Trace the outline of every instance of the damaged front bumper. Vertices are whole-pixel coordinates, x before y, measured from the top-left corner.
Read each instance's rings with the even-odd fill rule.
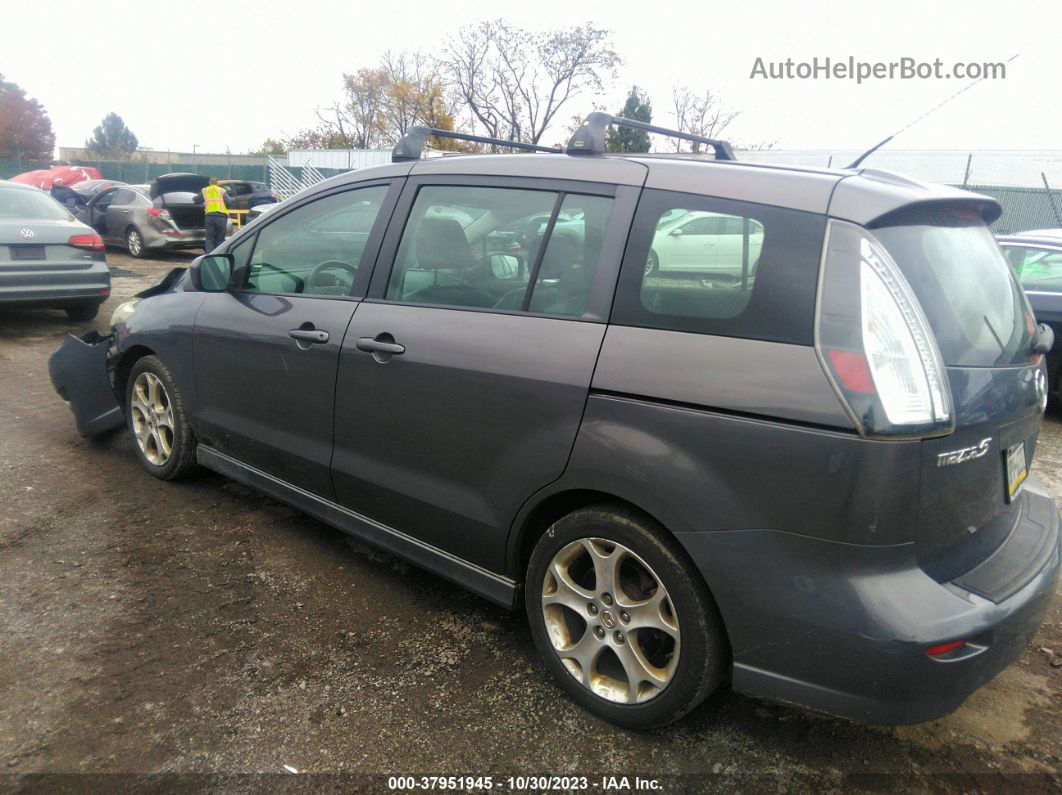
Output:
[[[57,393],[67,402],[73,412],[79,433],[87,438],[123,426],[125,420],[112,384],[108,361],[115,349],[114,335],[101,336],[96,330],[79,337],[68,336],[49,360],[50,379]]]

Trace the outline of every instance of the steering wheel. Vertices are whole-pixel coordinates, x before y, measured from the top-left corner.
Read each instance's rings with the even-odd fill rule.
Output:
[[[342,286],[348,288],[352,286],[357,272],[356,268],[347,262],[336,260],[327,260],[316,265],[307,277],[306,282],[308,287],[321,287]],[[332,275],[333,283],[329,285],[325,284],[318,284],[318,276],[332,270],[337,271],[347,271],[350,275],[350,282],[345,285],[336,274]]]

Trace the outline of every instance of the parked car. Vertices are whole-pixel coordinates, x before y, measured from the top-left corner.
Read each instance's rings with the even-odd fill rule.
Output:
[[[92,229],[74,219],[69,212],[48,195],[37,188],[0,180],[0,307],[23,305],[63,308],[71,320],[88,321],[97,315],[99,306],[110,294],[110,273],[105,261],[103,241]]]
[[[692,272],[707,276],[723,276],[735,279],[754,276],[756,265],[763,243],[763,226],[757,220],[716,213],[691,211],[673,220],[662,218],[647,258],[645,269],[648,275],[668,271]]]
[[[1062,297],[1062,229],[1044,229],[998,237],[998,241],[1024,289],[1037,320],[1050,326],[1055,334],[1055,346],[1047,355],[1047,368],[1050,390],[1055,399],[1062,397],[1062,380],[1059,375],[1062,362]]]
[[[275,192],[264,183],[244,180],[225,179],[217,182],[224,188],[227,194],[226,205],[230,210],[249,210],[254,207],[278,202],[278,198]]]
[[[49,191],[55,183],[63,186],[70,186],[85,180],[102,178],[101,174],[96,168],[83,166],[73,166],[60,164],[51,166],[47,169],[39,169],[12,176],[9,181],[20,184],[32,185],[42,190]]]
[[[80,219],[94,228],[108,244],[122,246],[134,257],[146,257],[156,250],[203,247],[205,239],[203,204],[195,201],[198,191],[207,184],[207,178],[196,175],[170,174],[158,178],[149,185],[124,185],[103,190],[90,200],[77,214]]]
[[[86,202],[103,190],[113,187],[123,186],[129,184],[122,181],[101,179],[91,179],[82,181],[70,186],[72,190],[79,194]]]
[[[879,724],[923,721],[946,714],[1020,655],[1047,611],[1059,575],[1059,512],[1030,471],[1045,403],[1043,356],[1051,331],[1038,327],[987,226],[1001,211],[994,199],[867,169],[829,170],[603,154],[605,115],[593,113],[563,154],[465,156],[409,161],[351,172],[301,193],[116,311],[111,337],[66,340],[51,360],[51,377],[85,434],[127,424],[141,466],[155,478],[176,479],[202,466],[233,478],[506,606],[524,608],[544,664],[578,703],[615,724],[644,727],[675,721],[728,679],[736,690]],[[645,271],[672,222],[687,217],[737,219],[760,239],[754,280],[664,279]],[[542,213],[581,227],[581,246],[546,233],[515,255],[499,230]],[[705,262],[704,271],[744,269],[751,245]]]

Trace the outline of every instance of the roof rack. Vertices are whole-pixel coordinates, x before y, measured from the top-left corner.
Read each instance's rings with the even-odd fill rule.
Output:
[[[641,121],[624,118],[601,112],[591,112],[586,118],[581,127],[576,130],[569,140],[566,151],[570,155],[605,154],[605,133],[608,126],[613,124],[624,127],[705,144],[713,147],[716,160],[737,160],[728,141],[712,139],[680,131],[656,126]]]
[[[414,126],[397,142],[392,152],[392,162],[401,162],[421,159],[421,152],[426,138],[430,136],[488,144],[522,150],[555,153],[563,153],[559,147],[549,147],[528,143],[462,133],[449,130],[419,126]]]

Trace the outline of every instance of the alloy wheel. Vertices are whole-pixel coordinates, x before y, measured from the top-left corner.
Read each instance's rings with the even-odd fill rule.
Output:
[[[587,689],[606,700],[623,704],[643,703],[657,697],[672,680],[679,662],[680,634],[677,616],[664,584],[643,559],[623,545],[603,538],[583,538],[566,545],[556,554],[545,572],[541,600],[545,628],[554,650],[569,673]]]
[[[176,433],[172,404],[163,384],[157,376],[150,372],[142,372],[134,383],[130,403],[130,407],[133,431],[136,441],[145,458],[154,466],[164,466],[172,456]]]
[[[139,233],[135,230],[130,230],[127,235],[127,246],[130,253],[135,257],[140,255],[142,251],[142,240]]]

